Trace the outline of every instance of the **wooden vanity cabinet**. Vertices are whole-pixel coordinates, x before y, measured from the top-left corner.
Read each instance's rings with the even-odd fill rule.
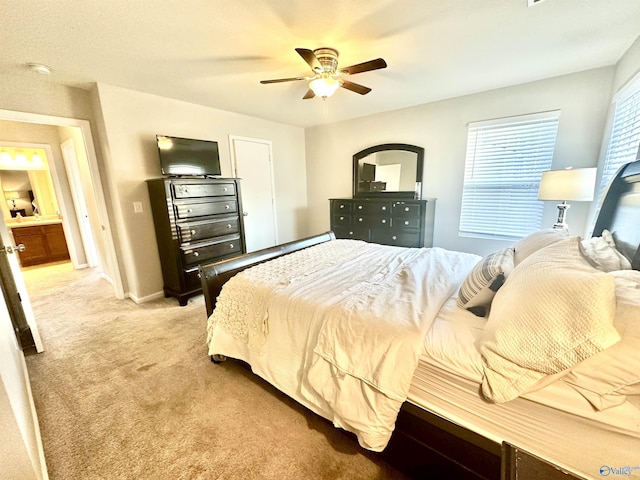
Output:
[[[246,253],[239,179],[229,178],[195,178],[165,177],[147,181],[163,278],[165,296],[177,298],[181,306],[186,305],[189,297],[202,292],[198,271],[199,264],[232,257]]]
[[[433,243],[433,228],[435,209],[435,199],[417,200],[410,199],[378,198],[353,198],[351,199],[330,199],[331,220],[330,225],[337,238],[347,238],[361,240],[374,243],[407,247],[430,247]]]
[[[14,239],[16,245],[23,244],[26,248],[18,253],[20,264],[24,267],[59,261],[69,260],[70,258],[62,225],[61,223],[21,226],[16,226],[11,228]]]

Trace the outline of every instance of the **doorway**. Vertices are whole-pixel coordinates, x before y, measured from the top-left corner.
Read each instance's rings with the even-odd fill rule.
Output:
[[[115,297],[119,299],[125,298],[123,286],[105,200],[91,129],[88,121],[78,119],[6,110],[0,110],[0,120],[17,136],[26,141],[31,134],[30,127],[45,129],[45,137],[47,129],[55,131],[55,135],[49,135],[47,148],[60,148],[60,152],[57,156],[59,161],[59,168],[51,171],[53,182],[60,197],[59,202],[68,204],[63,213],[68,217],[76,217],[72,195],[80,195],[89,207],[90,227],[95,245],[103,258],[94,257],[87,263],[90,267],[93,261],[101,261],[104,278],[112,285]],[[68,181],[62,157],[63,142],[68,150],[71,140],[74,147],[74,152],[83,188],[77,188],[77,181]],[[61,192],[60,184],[68,184],[73,191]],[[78,237],[79,249],[85,249]]]
[[[66,140],[73,138],[76,148],[83,155],[77,155],[76,161],[85,175],[85,182],[90,185],[91,198],[87,198],[86,191],[76,192],[95,205],[94,213],[91,217],[96,244],[100,245],[104,258],[100,259],[102,263],[103,277],[112,285],[115,297],[119,299],[125,299],[123,286],[116,255],[112,232],[107,213],[106,203],[101,181],[89,122],[85,120],[60,117],[5,110],[0,110],[0,121],[11,128],[3,128],[3,135],[8,131],[13,131],[13,138],[19,137],[24,141],[28,140],[29,128],[41,127],[43,129],[54,129],[57,133],[54,140],[48,141],[48,148],[57,147]],[[54,185],[58,182],[68,183],[64,166],[51,172]],[[64,207],[63,217],[76,217],[69,194],[66,199],[58,199],[69,205]],[[6,226],[4,216],[0,221]],[[58,184],[55,190],[61,191]],[[61,153],[58,157],[61,163]]]

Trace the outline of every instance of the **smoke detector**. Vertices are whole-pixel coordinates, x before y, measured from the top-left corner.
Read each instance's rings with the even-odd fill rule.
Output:
[[[34,72],[44,75],[50,75],[52,71],[52,69],[46,65],[38,63],[29,63],[28,62],[27,67]]]

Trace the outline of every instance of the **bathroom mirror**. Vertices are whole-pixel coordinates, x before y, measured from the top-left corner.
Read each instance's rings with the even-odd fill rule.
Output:
[[[353,197],[373,197],[388,196],[417,199],[421,199],[421,185],[423,172],[424,148],[407,144],[393,143],[373,146],[356,153],[353,157]]]

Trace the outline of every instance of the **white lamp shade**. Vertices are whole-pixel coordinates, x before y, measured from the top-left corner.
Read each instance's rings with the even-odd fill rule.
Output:
[[[543,200],[566,201],[593,201],[596,176],[596,168],[581,168],[575,169],[555,170],[543,172],[541,181],[539,186],[538,199]]]
[[[334,94],[337,89],[339,88],[340,84],[337,80],[331,77],[326,77],[324,76],[310,81],[309,86],[314,93],[318,96],[325,98],[329,97]]]

